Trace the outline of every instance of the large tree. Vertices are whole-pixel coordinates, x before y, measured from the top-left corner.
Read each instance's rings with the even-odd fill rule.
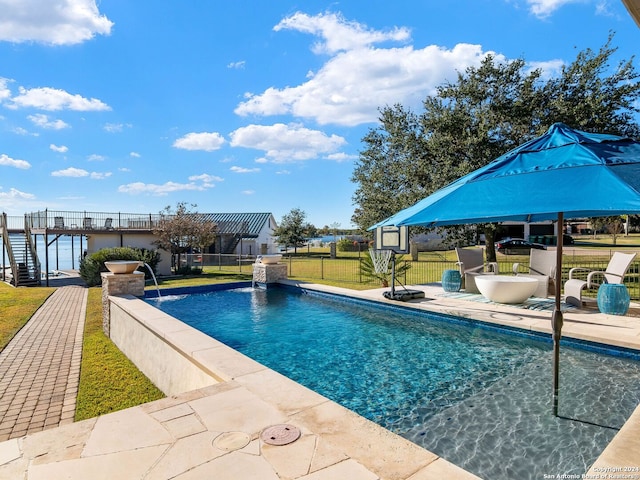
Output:
[[[523,58],[503,63],[490,54],[478,65],[458,74],[457,81],[446,83],[437,88],[436,94],[425,99],[422,112],[418,114],[398,105],[381,109],[380,125],[370,130],[363,140],[365,146],[356,163],[352,179],[357,185],[354,197],[356,208],[351,220],[363,230],[404,208],[460,177],[484,165],[522,143],[542,134],[555,122],[563,122],[573,127],[591,131],[637,136],[640,130],[635,119],[640,91],[640,84],[631,59],[612,69],[608,65],[617,49],[611,47],[612,35],[598,53],[588,49],[580,53],[572,64],[563,67],[558,77],[547,79],[539,69],[530,70]],[[492,234],[496,226],[485,225],[489,259],[494,258]]]
[[[172,256],[172,265],[174,265],[177,271],[180,267],[180,254],[196,248],[202,250],[214,243],[217,233],[217,224],[207,220],[204,216],[192,210],[197,205],[189,205],[179,201],[174,212],[169,205],[161,212],[161,219],[152,232],[159,238],[155,243],[158,247],[171,252]],[[177,255],[178,262],[174,261]]]
[[[310,225],[305,222],[306,217],[306,213],[302,210],[298,208],[293,208],[289,213],[284,215],[278,227],[274,230],[274,234],[277,238],[277,242],[281,245],[289,246],[293,246],[295,251],[297,251],[297,247],[302,246],[310,229]]]

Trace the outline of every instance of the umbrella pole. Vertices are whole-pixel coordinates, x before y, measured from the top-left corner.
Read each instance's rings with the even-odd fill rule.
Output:
[[[561,311],[561,290],[562,268],[563,227],[563,213],[559,211],[557,226],[558,230],[555,281],[555,308],[552,316],[553,358],[553,415],[557,417],[558,413],[559,379],[559,361],[561,332],[563,324],[563,315]]]

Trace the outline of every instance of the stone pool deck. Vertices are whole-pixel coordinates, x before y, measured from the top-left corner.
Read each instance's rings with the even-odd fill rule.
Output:
[[[347,478],[351,480],[386,479],[466,479],[477,478],[434,454],[411,443],[227,347],[217,345],[205,354],[224,382],[89,420],[65,425],[0,442],[0,478],[23,479],[169,479],[284,479],[329,480]],[[528,310],[502,305],[486,304],[445,297],[438,285],[411,286],[425,291],[425,298],[402,303],[407,307],[434,311],[548,333],[550,312]],[[604,315],[592,309],[567,311],[563,335],[640,350],[640,310],[635,304],[628,317]],[[590,473],[607,472],[606,468],[640,467],[640,408],[632,416],[593,466]],[[297,441],[284,446],[268,445],[260,436],[265,427],[283,424],[295,426],[303,433]],[[305,283],[304,287],[347,296],[398,304],[382,297],[383,289],[356,291]],[[181,346],[196,354],[204,348],[198,335],[190,346],[185,331],[171,331],[166,336],[181,334]]]

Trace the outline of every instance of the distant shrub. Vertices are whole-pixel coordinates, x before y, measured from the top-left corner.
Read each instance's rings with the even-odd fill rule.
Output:
[[[175,274],[180,275],[199,275],[203,273],[203,272],[202,268],[185,265],[176,270]]]
[[[368,249],[368,241],[360,238],[350,237],[348,236],[337,241],[337,244],[336,244],[338,251],[344,252],[365,251]]]
[[[127,247],[116,247],[102,249],[81,259],[79,271],[80,275],[89,287],[96,286],[101,284],[101,272],[107,272],[108,270],[105,266],[105,262],[109,261],[124,260],[132,260],[141,261],[149,265],[155,274],[160,258],[160,254],[155,250]],[[146,278],[151,278],[151,273],[146,268],[143,270]]]

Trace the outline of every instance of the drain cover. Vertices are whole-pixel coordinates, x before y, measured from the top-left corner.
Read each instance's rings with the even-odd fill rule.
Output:
[[[297,440],[301,435],[300,429],[292,425],[281,424],[268,427],[264,429],[261,435],[261,438],[266,444],[280,446],[289,444]]]
[[[213,440],[213,445],[221,450],[229,451],[233,451],[241,449],[248,445],[250,441],[250,437],[246,433],[240,432],[227,432],[221,434]]]

